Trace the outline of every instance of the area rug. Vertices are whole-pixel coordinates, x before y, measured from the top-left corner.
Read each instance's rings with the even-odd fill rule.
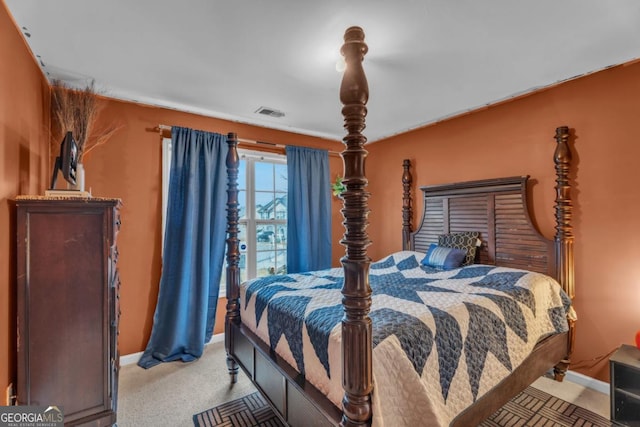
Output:
[[[525,426],[540,427],[544,426],[565,427],[608,427],[612,426],[611,422],[604,417],[548,394],[533,387],[528,387],[485,421],[480,427],[506,427]],[[247,396],[228,402],[193,416],[194,427],[275,427],[284,425],[257,391]]]
[[[193,419],[195,427],[267,427],[275,427],[286,426],[280,420],[262,396],[257,391],[244,397],[225,403],[193,416]]]

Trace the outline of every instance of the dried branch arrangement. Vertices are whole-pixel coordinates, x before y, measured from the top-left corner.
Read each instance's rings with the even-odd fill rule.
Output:
[[[54,122],[53,137],[53,153],[57,149],[57,145],[67,131],[71,131],[78,146],[78,161],[82,162],[85,155],[96,147],[106,143],[121,126],[115,124],[107,126],[101,129],[94,129],[100,110],[97,93],[93,81],[82,90],[73,88],[59,80],[54,80],[52,84],[51,101],[52,118]]]

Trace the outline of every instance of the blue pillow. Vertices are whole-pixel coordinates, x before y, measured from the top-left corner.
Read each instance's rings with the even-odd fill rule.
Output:
[[[451,248],[439,246],[435,244],[431,244],[424,258],[421,262],[424,265],[440,269],[446,269],[444,270],[454,269],[460,267],[465,259],[467,252],[464,250],[456,248]]]

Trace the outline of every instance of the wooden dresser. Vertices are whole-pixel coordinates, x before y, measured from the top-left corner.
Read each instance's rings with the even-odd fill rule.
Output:
[[[120,227],[119,200],[99,198],[49,198],[33,196],[20,196],[16,199],[17,217],[17,325],[18,332],[17,371],[17,405],[63,406],[65,426],[111,426],[116,422],[119,357],[117,346],[119,308],[118,297],[120,282],[116,267],[117,259],[116,236]]]

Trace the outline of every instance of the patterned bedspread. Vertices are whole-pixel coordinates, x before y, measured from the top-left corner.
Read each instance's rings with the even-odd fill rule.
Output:
[[[531,351],[538,341],[551,334],[567,331],[566,313],[571,303],[557,282],[547,276],[522,270],[484,265],[474,265],[447,271],[434,270],[420,265],[422,253],[401,251],[370,265],[370,284],[373,292],[370,316],[373,322],[373,400],[374,426],[448,425],[454,417],[513,371]],[[242,321],[340,408],[343,394],[341,382],[341,321],[343,314],[341,290],[344,278],[342,267],[308,273],[266,277],[246,282],[241,287]]]

